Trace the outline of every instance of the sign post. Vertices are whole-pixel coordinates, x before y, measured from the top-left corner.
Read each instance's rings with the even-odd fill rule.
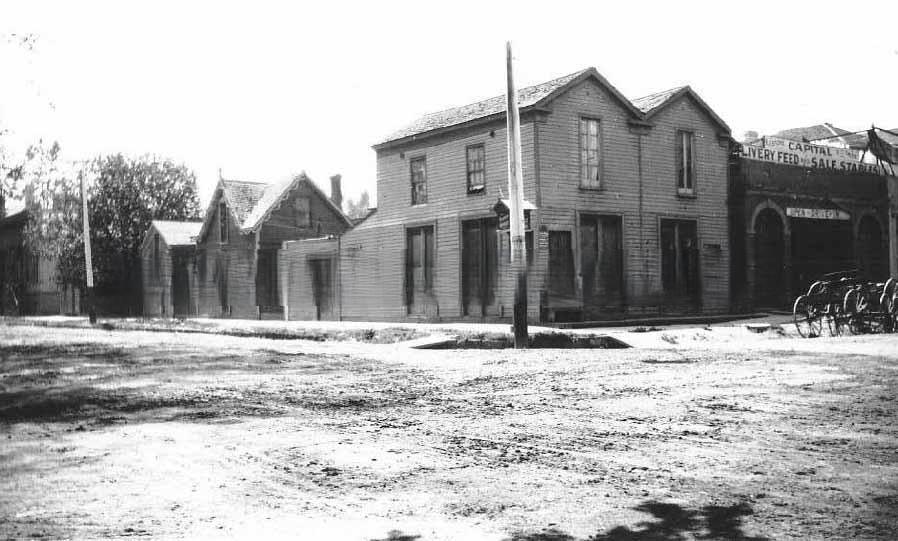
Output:
[[[522,169],[522,154],[520,140],[520,121],[517,97],[513,77],[511,42],[506,42],[507,60],[507,122],[509,202],[509,222],[511,246],[510,253],[511,268],[515,276],[515,288],[513,314],[514,343],[516,349],[526,349],[529,345],[527,321],[527,281],[526,248],[524,233],[523,186]]]

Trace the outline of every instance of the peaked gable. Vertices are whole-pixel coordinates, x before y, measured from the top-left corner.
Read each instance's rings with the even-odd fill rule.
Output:
[[[274,210],[279,207],[286,198],[301,185],[308,186],[313,193],[324,202],[335,215],[348,226],[352,227],[352,221],[330,200],[303,171],[297,176],[266,187],[265,191],[253,209],[242,223],[241,228],[242,232],[250,232],[258,230],[269,218]]]
[[[227,208],[235,223],[239,226],[260,200],[268,184],[258,182],[220,179],[217,185],[203,218],[202,226],[197,238],[201,241],[207,236],[211,221],[216,214],[218,204],[222,199],[226,204]]]
[[[474,121],[493,117],[500,118],[506,114],[506,95],[502,94],[486,100],[425,115],[374,145],[375,150],[390,144],[416,138],[417,136],[454,128]],[[521,111],[547,106],[560,95],[585,80],[592,79],[607,90],[634,118],[640,118],[643,114],[631,102],[602,76],[593,66],[543,83],[518,89],[518,104]]]
[[[731,131],[729,127],[691,87],[687,85],[670,89],[652,94],[639,98],[633,100],[633,104],[642,112],[645,121],[649,121],[659,113],[683,98],[689,98],[693,100],[699,108],[709,116],[726,134],[730,134]]]

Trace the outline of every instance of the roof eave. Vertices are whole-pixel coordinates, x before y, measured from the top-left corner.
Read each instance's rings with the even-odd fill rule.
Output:
[[[505,119],[506,115],[506,110],[486,116],[464,122],[427,131],[375,144],[370,147],[376,151],[386,150],[406,145],[411,143],[433,138],[460,130],[493,123]],[[519,108],[521,114],[539,112],[550,113],[551,109],[543,105],[538,103]]]

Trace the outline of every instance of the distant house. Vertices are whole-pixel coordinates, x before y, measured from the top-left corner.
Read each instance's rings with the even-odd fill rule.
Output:
[[[25,244],[24,231],[29,219],[28,210],[21,210],[8,216],[3,216],[2,204],[0,204],[0,314],[13,315],[55,314],[78,312],[78,294],[72,288],[66,289],[58,282],[56,264],[54,260],[32,253]]]
[[[141,261],[143,297],[143,310],[145,316],[184,317],[196,313],[196,304],[191,291],[191,275],[195,261],[196,239],[202,226],[202,222],[185,222],[154,220],[147,233],[141,248]]]
[[[281,276],[278,263],[283,242],[341,234],[352,227],[352,222],[341,210],[342,198],[339,174],[331,178],[332,197],[328,197],[303,173],[293,178],[274,184],[221,179],[208,206],[198,237],[196,251],[195,293],[197,314],[216,317],[267,318],[283,318],[285,314],[284,287],[287,277]]]
[[[548,82],[519,90],[528,263],[528,317],[550,321],[615,318],[628,314],[724,312],[729,308],[729,245],[726,208],[730,129],[690,87],[681,87],[630,101],[592,67]],[[325,315],[334,310],[341,319],[510,319],[514,287],[508,271],[510,244],[507,221],[507,169],[505,97],[500,97],[427,115],[374,145],[377,156],[378,210],[338,239],[292,243],[288,249],[298,276],[308,277],[308,292],[325,276],[338,275],[335,301],[323,304]]]

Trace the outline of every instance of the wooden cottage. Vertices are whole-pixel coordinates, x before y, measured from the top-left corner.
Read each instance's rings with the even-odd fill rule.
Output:
[[[154,220],[147,233],[141,248],[141,267],[143,298],[143,312],[145,316],[158,317],[185,317],[196,313],[196,305],[191,286],[191,276],[195,261],[196,239],[202,226],[202,222],[189,222]]]
[[[519,90],[529,274],[528,309],[531,320],[591,320],[660,313],[720,313],[729,309],[729,239],[727,233],[727,166],[731,130],[690,87],[681,87],[630,101],[592,67],[551,81]],[[509,238],[501,200],[508,196],[505,105],[504,95],[425,116],[376,144],[378,211],[339,239],[340,317],[347,319],[475,319],[510,318],[514,286],[508,268]]]
[[[31,251],[26,244],[24,232],[30,218],[28,210],[21,210],[5,216],[5,201],[0,195],[0,315],[22,315],[53,314],[78,312],[78,294],[70,288],[66,288],[59,283],[55,259],[42,256]]]
[[[217,317],[264,318],[282,318],[286,315],[283,295],[286,278],[278,272],[282,244],[287,241],[341,234],[353,225],[341,209],[340,175],[332,177],[332,197],[328,198],[304,173],[285,181],[271,184],[223,179],[219,181],[208,208],[198,238],[195,271],[197,313],[201,315]]]

